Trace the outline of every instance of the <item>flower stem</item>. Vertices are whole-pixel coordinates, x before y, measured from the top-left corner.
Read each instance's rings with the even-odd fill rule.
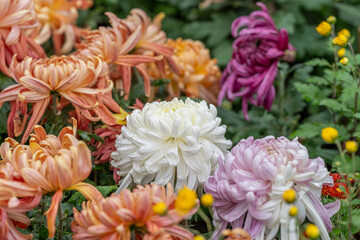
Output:
[[[212,224],[210,219],[206,214],[201,208],[199,208],[198,213],[199,215],[206,224],[207,230],[209,232],[211,232],[213,227],[212,228]]]
[[[354,59],[355,69],[356,67],[357,72],[357,76],[360,76],[359,74],[360,74],[359,68],[356,60],[356,56],[353,48],[351,44],[349,42],[348,45],[350,49],[352,55]],[[357,113],[358,103],[358,92],[360,84],[360,78],[358,81],[356,94],[355,95],[355,104],[354,111],[355,115]],[[354,124],[352,133],[353,135],[356,131],[358,120],[356,117],[354,120]],[[356,80],[355,75],[353,70],[352,69],[355,80]]]
[[[61,204],[60,202],[58,210],[59,226],[58,224],[57,238],[58,240],[62,240],[63,232],[63,218]]]
[[[335,143],[337,147],[341,157],[344,167],[345,168],[343,168],[346,173],[347,170],[347,165],[344,152],[343,152],[340,142],[337,140],[335,140]]]
[[[335,64],[333,64],[333,71],[336,73],[338,69],[337,64],[339,60],[338,58],[337,51],[336,47],[334,45],[333,49],[334,57]],[[335,75],[333,79],[332,94],[332,98],[335,99],[336,97],[336,78]],[[331,36],[333,40],[335,37],[335,28],[334,24],[331,24],[332,26]],[[332,117],[333,122],[336,124],[335,111],[331,111]]]

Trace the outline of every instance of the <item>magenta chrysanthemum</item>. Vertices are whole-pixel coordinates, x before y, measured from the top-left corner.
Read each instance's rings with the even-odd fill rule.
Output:
[[[317,225],[321,232],[322,239],[330,240],[328,233],[332,228],[330,217],[339,210],[340,205],[338,201],[325,205],[321,204],[321,192],[323,184],[332,184],[332,180],[322,158],[310,159],[306,148],[295,139],[291,141],[284,137],[276,138],[269,136],[262,139],[255,140],[251,137],[240,141],[224,159],[219,158],[219,168],[215,171],[214,176],[210,177],[205,185],[205,191],[212,194],[214,198],[214,217],[217,228],[211,239],[217,239],[223,230],[230,224],[234,228],[242,228],[250,234],[253,239],[273,239],[280,230],[282,240],[293,240],[299,238],[299,230],[295,217],[289,216],[289,209],[294,204],[299,210],[297,217],[299,222],[303,222],[306,217]],[[292,188],[297,194],[296,202],[287,204],[283,198],[283,193]]]
[[[237,39],[233,43],[233,55],[222,75],[221,82],[221,91],[218,98],[219,106],[225,96],[232,101],[239,97],[242,97],[242,106],[244,117],[249,120],[247,112],[248,106],[248,101],[257,106],[262,106],[269,111],[275,97],[275,89],[273,85],[274,80],[277,74],[277,65],[280,58],[284,57],[286,50],[294,50],[288,39],[288,34],[286,29],[277,30],[275,24],[270,16],[266,7],[263,3],[258,2],[257,4],[262,10],[254,12],[248,16],[241,16],[234,20],[231,27],[232,36]]]

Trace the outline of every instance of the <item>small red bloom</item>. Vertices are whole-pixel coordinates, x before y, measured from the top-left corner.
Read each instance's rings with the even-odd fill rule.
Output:
[[[340,182],[342,178],[342,177],[340,174],[336,173],[334,174],[330,174],[334,181],[334,185],[332,187],[328,185],[324,185],[322,191],[322,195],[325,196],[331,196],[336,198],[345,199],[348,197],[346,196],[349,192],[349,191],[346,184],[342,182]],[[341,187],[339,186],[343,186],[345,189],[347,193],[347,194],[339,188]],[[345,178],[346,180],[346,175]]]

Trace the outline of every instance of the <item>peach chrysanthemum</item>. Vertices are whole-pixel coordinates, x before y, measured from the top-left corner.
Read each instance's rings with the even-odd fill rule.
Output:
[[[89,202],[83,204],[81,213],[74,208],[74,220],[71,228],[74,233],[73,238],[75,240],[85,239],[90,240],[105,239],[129,239],[133,234],[137,237],[136,239],[184,239],[193,240],[193,234],[177,225],[183,219],[192,215],[197,211],[199,204],[198,199],[196,206],[185,215],[179,215],[175,207],[175,202],[176,196],[173,192],[172,186],[168,183],[166,191],[165,186],[161,186],[154,184],[142,186],[138,185],[132,192],[128,189],[122,190],[118,195],[114,194],[107,198]],[[162,202],[166,204],[167,210],[165,215],[159,215],[153,212],[153,207],[157,202]]]
[[[88,177],[92,169],[91,155],[90,151],[85,143],[76,139],[76,122],[74,118],[74,129],[70,127],[63,128],[58,137],[51,135],[47,135],[45,131],[41,126],[37,125],[34,129],[35,134],[31,134],[30,146],[19,144],[11,138],[7,138],[1,146],[1,155],[4,161],[12,164],[16,172],[18,172],[27,184],[40,187],[43,193],[55,192],[52,199],[51,205],[46,214],[49,234],[49,238],[54,237],[55,233],[55,220],[64,190],[76,190],[82,193],[88,200],[96,200],[102,197],[101,193],[93,186],[87,183],[81,182]]]
[[[33,103],[32,114],[22,139],[22,144],[26,141],[30,133],[34,127],[42,118],[45,111],[49,104],[53,94],[56,93],[73,105],[76,111],[80,114],[80,109],[82,115],[92,121],[97,121],[102,120],[105,124],[112,125],[116,123],[116,119],[108,108],[115,112],[120,112],[120,107],[111,97],[111,92],[113,87],[113,83],[107,76],[108,69],[107,64],[97,57],[84,59],[80,59],[73,56],[53,56],[52,58],[35,60],[29,57],[25,58],[23,62],[18,63],[15,59],[11,65],[10,69],[13,79],[18,83],[8,87],[0,93],[0,106],[5,102],[9,101],[12,108],[8,120],[8,133],[10,137],[22,135],[27,119],[27,103]]]
[[[27,56],[30,56],[34,58],[44,57],[45,53],[43,49],[29,37],[24,34],[25,29],[30,29],[35,28],[38,23],[36,14],[34,10],[33,3],[31,0],[1,0],[0,3],[0,71],[9,76],[10,74],[8,67],[11,63],[13,55],[17,53],[17,60],[21,60]]]
[[[19,232],[17,228],[25,228],[30,225],[30,220],[24,213],[36,207],[41,199],[42,193],[40,187],[32,186],[24,182],[22,178],[14,170],[13,166],[9,163],[1,162],[0,165],[0,239],[13,240],[28,240],[32,239],[32,234],[27,235]]]
[[[160,71],[164,72],[164,63],[168,63],[172,70],[178,73],[177,67],[172,57],[175,49],[171,46],[166,46],[167,37],[165,32],[161,28],[162,21],[166,15],[162,12],[156,15],[153,20],[150,19],[144,10],[136,8],[131,10],[127,18],[120,21],[123,23],[130,29],[130,32],[134,32],[141,25],[141,35],[140,39],[136,44],[134,53],[137,54],[150,56],[161,55],[164,57],[164,61],[157,61],[156,64]]]
[[[43,44],[49,40],[52,37],[53,42],[56,54],[64,54],[70,52],[76,43],[76,35],[77,30],[76,26],[76,22],[78,15],[77,9],[86,9],[92,6],[92,0],[33,0],[35,5],[35,10],[38,16],[40,24],[35,30],[30,33],[30,36],[34,37],[36,42],[39,44]]]
[[[149,74],[153,79],[166,78],[172,80],[169,84],[168,90],[171,98],[178,97],[180,96],[181,92],[185,93],[188,97],[205,99],[209,103],[215,104],[219,89],[218,84],[220,79],[221,73],[218,66],[216,65],[217,61],[216,59],[211,59],[209,51],[200,41],[194,41],[189,39],[185,40],[179,38],[175,40],[169,38],[166,45],[176,49],[172,57],[177,67],[179,72],[178,74],[166,65],[165,72],[165,76],[163,76],[155,64],[148,64],[148,68],[147,70]]]
[[[236,228],[232,230],[228,229],[227,229],[222,232],[223,235],[226,236],[225,240],[251,240],[251,236],[244,230],[240,228]]]
[[[76,46],[78,50],[77,55],[94,56],[98,56],[103,58],[105,62],[117,66],[120,73],[121,81],[116,81],[116,88],[125,90],[125,98],[127,98],[131,87],[131,79],[132,67],[136,68],[144,78],[144,82],[145,92],[148,97],[150,94],[150,80],[144,67],[140,64],[158,61],[162,59],[162,56],[147,56],[143,55],[129,54],[135,47],[139,41],[142,35],[142,27],[140,24],[134,31],[130,31],[129,27],[113,14],[109,12],[105,14],[110,18],[111,27],[101,27],[96,30],[84,30],[80,33],[85,40]]]

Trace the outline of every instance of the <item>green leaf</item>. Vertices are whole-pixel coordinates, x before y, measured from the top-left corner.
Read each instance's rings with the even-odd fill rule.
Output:
[[[290,138],[298,137],[305,138],[312,138],[318,135],[320,135],[322,127],[316,124],[308,122],[305,123],[299,126],[298,130],[297,130],[290,135]]]
[[[339,98],[342,103],[347,105],[353,107],[355,103],[355,101],[354,101],[357,90],[357,89],[351,86],[350,86],[343,89]]]
[[[310,60],[305,63],[305,65],[310,66],[315,66],[324,67],[326,66],[331,67],[331,65],[326,59],[322,58],[314,58]]]
[[[167,84],[170,83],[171,80],[169,79],[157,79],[152,81],[151,80],[151,85],[154,86],[162,86]]]
[[[184,32],[189,35],[196,39],[206,40],[206,45],[210,47],[214,47],[219,44],[224,40],[230,35],[231,25],[233,21],[237,16],[232,12],[228,13],[214,13],[211,17],[211,21],[196,21],[186,25],[184,28]]]
[[[217,61],[218,65],[223,66],[224,66],[228,63],[231,58],[232,54],[232,45],[231,41],[228,40],[224,40],[222,43],[215,47],[211,53],[212,53],[213,57],[217,59]]]
[[[316,76],[314,76],[310,78],[306,81],[309,83],[313,83],[319,85],[328,85],[329,83],[325,78]]]
[[[102,138],[97,135],[93,133],[90,133],[80,129],[77,130],[77,131],[79,135],[83,140],[87,141],[91,141],[91,139],[94,139],[103,143],[104,142],[103,138]]]
[[[325,98],[327,97],[328,91],[325,91],[322,89],[313,84],[308,84],[297,82],[295,83],[294,84],[295,88],[302,94],[303,99],[314,104],[319,104],[319,102]]]
[[[360,113],[356,113],[355,115],[354,113],[354,117],[360,119]]]
[[[346,106],[340,103],[336,100],[335,99],[331,99],[327,98],[329,99],[324,99],[320,101],[319,105],[328,107],[329,108],[335,111],[338,111],[351,112]]]

